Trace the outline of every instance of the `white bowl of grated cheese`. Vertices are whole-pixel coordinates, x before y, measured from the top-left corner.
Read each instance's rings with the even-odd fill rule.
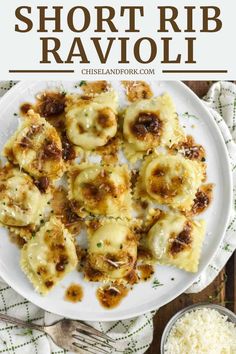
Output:
[[[236,354],[236,315],[225,307],[215,304],[201,303],[203,304],[198,304],[192,305],[182,310],[172,317],[166,326],[162,336],[161,345],[161,354]]]

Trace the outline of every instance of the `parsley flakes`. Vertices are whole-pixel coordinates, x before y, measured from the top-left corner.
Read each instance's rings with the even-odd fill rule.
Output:
[[[152,286],[153,289],[155,289],[160,286],[163,286],[165,284],[160,283],[158,279],[156,277],[153,281]]]
[[[181,115],[183,118],[193,118],[198,120],[199,118],[195,115],[188,113],[190,112],[186,112]]]
[[[80,87],[87,84],[87,82],[82,80],[79,84]]]

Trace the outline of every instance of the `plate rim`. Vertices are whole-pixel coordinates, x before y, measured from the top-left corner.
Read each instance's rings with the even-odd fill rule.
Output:
[[[89,318],[86,316],[79,317],[70,313],[67,317],[72,319],[76,319],[90,321],[108,322],[128,319],[139,316],[145,313],[156,310],[170,302],[186,291],[206,269],[216,254],[223,239],[230,219],[232,206],[233,194],[232,188],[233,186],[233,180],[229,155],[221,132],[219,127],[215,121],[213,116],[197,95],[185,84],[181,81],[174,80],[170,80],[169,83],[173,82],[182,89],[186,90],[192,99],[193,98],[201,107],[201,108],[214,126],[218,136],[220,145],[220,150],[224,149],[224,155],[226,156],[225,167],[227,164],[227,175],[229,183],[229,201],[227,208],[226,221],[220,238],[217,246],[201,271],[196,273],[190,281],[186,281],[185,286],[179,291],[174,293],[174,296],[167,299],[167,301],[162,301],[160,305],[151,305],[145,310],[139,310],[133,311],[133,315],[122,315],[117,317],[116,313],[110,313],[110,317],[108,310],[104,309],[103,318],[95,318],[90,315]],[[38,307],[48,312],[65,317],[65,313],[58,308],[57,312],[52,311],[47,304],[39,305],[36,301],[31,299],[31,295],[28,298],[28,294],[8,279],[7,274],[0,267],[0,275],[6,283],[10,286],[19,294]],[[0,106],[16,91],[17,92],[21,86],[25,88],[28,83],[28,86],[37,82],[70,82],[74,82],[74,80],[27,80],[18,82],[0,98]],[[155,79],[148,81],[165,82]],[[111,80],[115,82],[120,80]],[[11,105],[10,102],[7,107]]]

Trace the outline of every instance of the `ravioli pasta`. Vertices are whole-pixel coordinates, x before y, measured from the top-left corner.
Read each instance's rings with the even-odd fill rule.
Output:
[[[116,135],[117,129],[117,118],[118,98],[115,91],[109,91],[93,97],[94,96],[82,96],[74,95],[66,97],[66,132],[68,137],[72,143],[86,150],[91,150],[97,147],[104,146],[110,139]]]
[[[184,132],[180,126],[176,112],[176,110],[171,98],[167,93],[165,95],[155,98],[137,101],[128,106],[124,114],[124,118],[123,131],[125,139],[128,144],[126,148],[128,154],[127,158],[132,157],[132,150],[134,155],[139,152],[144,152],[150,149],[161,146],[170,146],[184,140],[185,138]]]
[[[15,133],[6,144],[4,148],[3,155],[9,159],[14,164],[18,165],[32,176],[38,178],[43,176],[47,176],[51,179],[59,178],[63,174],[64,168],[62,156],[62,144],[56,129],[49,124],[44,118],[42,118],[32,110],[29,110],[23,122]]]
[[[137,257],[137,241],[131,227],[121,222],[107,220],[95,230],[89,229],[89,244],[87,265],[90,275],[98,271],[101,279],[118,279],[123,278],[129,274],[134,268]]]
[[[184,210],[190,210],[194,202],[195,195],[202,182],[205,178],[205,168],[204,164],[184,158],[182,155],[154,154],[147,157],[142,166],[136,189],[136,197],[140,197],[141,199],[154,201],[160,204],[165,204],[175,209]]]
[[[187,219],[184,215],[172,212],[173,213],[164,213],[163,211],[160,215],[156,223],[151,228],[147,235],[146,242],[148,249],[152,252],[153,256],[160,264],[171,265],[190,272],[197,272],[202,244],[205,232],[205,222],[202,220],[195,220]]]
[[[74,210],[82,217],[85,213],[90,213],[94,215],[102,215],[116,217],[130,217],[131,201],[129,172],[126,165],[120,166],[113,166],[84,163],[77,166],[72,167],[69,173],[69,197],[74,206]]]
[[[20,263],[23,271],[32,283],[37,291],[45,295],[68,273],[75,269],[77,264],[77,258],[75,246],[72,237],[57,217],[52,217],[36,234],[31,240],[26,243],[21,251],[21,256]]]
[[[0,170],[0,222],[3,224],[8,226],[23,227],[30,225],[39,223],[39,216],[42,214],[47,202],[49,199],[49,195],[42,194],[35,185],[31,177],[17,168],[12,167],[11,165],[8,165],[1,169]]]

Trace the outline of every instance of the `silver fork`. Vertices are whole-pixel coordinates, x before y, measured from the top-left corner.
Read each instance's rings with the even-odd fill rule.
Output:
[[[76,320],[63,319],[56,322],[49,326],[44,326],[38,325],[34,323],[28,322],[23,321],[4,314],[0,314],[0,321],[8,323],[14,324],[21,327],[28,328],[40,331],[45,333],[50,336],[54,343],[63,349],[83,354],[85,353],[100,354],[114,353],[114,350],[121,353],[123,352],[120,346],[112,338],[88,325]]]

